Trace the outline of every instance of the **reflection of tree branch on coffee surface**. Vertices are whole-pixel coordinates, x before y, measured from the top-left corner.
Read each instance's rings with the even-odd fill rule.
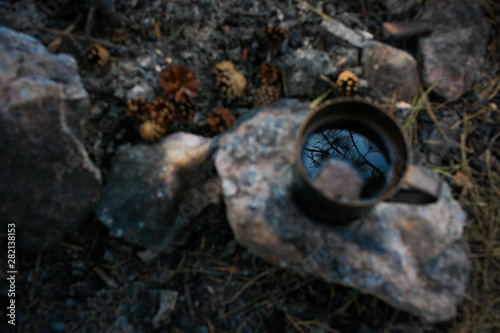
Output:
[[[357,170],[364,181],[361,197],[371,197],[384,188],[387,182],[387,174],[389,165],[387,159],[376,145],[370,140],[354,131],[341,129],[328,129],[316,132],[309,136],[304,146],[304,156],[303,160],[304,166],[313,179],[328,160],[334,158],[348,162]]]
[[[383,172],[366,158],[366,155],[373,153],[381,154],[380,150],[370,141],[363,137],[359,138],[363,141],[363,146],[367,148],[365,149],[368,150],[364,154],[360,152],[358,147],[358,143],[354,141],[354,136],[353,132],[349,130],[348,132],[352,143],[352,145],[355,149],[359,157],[362,158],[364,164],[365,163],[373,169],[373,172],[375,172],[378,174],[383,174]]]
[[[346,159],[346,157],[344,152],[348,146],[346,146],[342,141],[346,139],[337,133],[333,130],[327,130],[319,132],[320,136],[317,140],[317,143],[309,147],[309,141],[307,144],[306,151],[310,154],[309,158],[314,165],[314,167],[318,167],[322,165],[324,161],[328,160],[334,153],[338,154]]]

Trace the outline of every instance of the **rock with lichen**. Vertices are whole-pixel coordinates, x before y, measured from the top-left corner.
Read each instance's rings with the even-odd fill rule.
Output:
[[[252,118],[240,123],[238,127],[218,140],[215,161],[217,172],[221,177],[223,193],[228,219],[237,241],[265,260],[280,266],[294,268],[301,274],[318,276],[329,282],[339,283],[373,295],[400,309],[421,317],[430,322],[449,320],[455,316],[457,307],[464,296],[470,265],[463,243],[463,231],[465,215],[459,204],[452,198],[449,186],[443,184],[437,203],[424,205],[380,203],[369,214],[346,226],[336,226],[317,223],[304,214],[296,204],[292,195],[295,135],[308,110],[296,101],[285,100],[270,107],[264,108]]]
[[[364,77],[369,83],[372,88],[382,96],[392,98],[394,93],[396,93],[396,99],[411,102],[418,90],[419,79],[416,61],[412,55],[405,51],[380,42],[372,41],[366,43],[363,49],[361,60],[364,73]]]
[[[77,228],[92,212],[99,193],[101,182],[101,174],[89,158],[82,142],[86,140],[84,128],[90,119],[90,105],[87,93],[81,83],[76,62],[73,57],[61,54],[57,55],[49,53],[39,41],[27,35],[0,27],[0,119],[0,194],[0,223],[4,232],[10,223],[16,223],[17,248],[36,251],[57,243],[64,234]]]
[[[329,57],[327,53],[318,50],[298,49],[291,53],[282,56],[275,61],[276,66],[282,70],[286,84],[287,96],[294,97],[308,97],[313,99],[325,92],[329,88],[327,83],[320,78],[321,75],[333,75],[336,71],[332,65]]]
[[[111,171],[96,208],[96,215],[101,222],[108,227],[112,235],[124,238],[128,241],[145,247],[153,255],[169,249],[181,236],[183,232],[195,224],[200,213],[219,202],[220,187],[213,171],[211,160],[210,145],[211,139],[183,132],[178,132],[164,138],[155,144],[124,145],[118,149],[112,163]]]
[[[418,41],[419,54],[422,60],[422,79],[426,87],[436,84],[433,91],[446,98],[451,98],[466,91],[473,83],[475,75],[480,69],[484,61],[488,36],[488,29],[480,8],[478,4],[471,1],[459,0],[447,0],[443,1],[425,3],[414,21],[433,22],[435,24],[431,33],[421,36]]]
[[[386,39],[407,39],[415,36],[418,40],[418,57],[420,64],[422,80],[426,88],[433,87],[433,91],[445,98],[453,98],[465,92],[472,85],[475,76],[484,62],[488,37],[488,28],[479,5],[472,1],[464,0],[442,0],[438,1],[430,1],[423,3],[415,17],[408,21],[384,23],[384,34]]]

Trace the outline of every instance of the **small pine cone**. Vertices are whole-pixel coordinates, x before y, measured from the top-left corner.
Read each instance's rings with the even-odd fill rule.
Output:
[[[213,74],[217,76],[224,72],[231,72],[236,70],[234,64],[230,61],[226,60],[218,63],[213,67]]]
[[[136,97],[132,98],[127,101],[126,115],[129,117],[138,119],[142,121],[146,120],[148,117],[148,103],[146,98]]]
[[[262,84],[266,85],[270,85],[277,81],[278,80],[280,75],[280,71],[274,64],[267,62],[260,66],[257,72],[257,75]]]
[[[166,99],[162,97],[158,97],[148,105],[148,116],[149,120],[152,120],[161,125],[167,125],[171,121],[174,116],[175,111],[175,107],[173,103]]]
[[[272,26],[266,27],[261,29],[262,35],[262,41],[267,45],[272,48],[280,48],[283,43],[288,37],[289,33],[289,29],[283,27]]]
[[[186,102],[182,102],[176,103],[175,113],[176,119],[180,121],[182,123],[186,123],[193,119],[197,109],[196,105],[190,101],[184,101]]]
[[[278,85],[269,85],[271,86],[263,85],[259,87],[255,90],[253,99],[253,103],[254,107],[256,107],[273,104],[275,102],[279,100],[281,93],[281,86],[277,84]]]
[[[346,70],[340,74],[336,82],[338,92],[346,96],[349,96],[356,93],[358,91],[359,83],[359,79],[353,72]]]
[[[217,134],[222,132],[226,130],[232,126],[236,121],[234,116],[228,109],[223,107],[218,107],[220,108],[215,108],[211,111],[207,120],[207,123],[212,133]]]
[[[216,76],[215,81],[216,86],[222,94],[228,97],[228,102],[242,97],[243,94],[246,87],[246,80],[244,76],[240,72],[236,71],[226,71]]]
[[[86,59],[89,64],[96,68],[98,67],[102,67],[108,63],[110,59],[110,55],[108,50],[101,46],[97,44],[92,44],[87,47],[86,54]]]
[[[152,120],[147,120],[140,125],[139,130],[140,135],[143,140],[147,142],[155,142],[159,140],[165,133],[165,127]]]

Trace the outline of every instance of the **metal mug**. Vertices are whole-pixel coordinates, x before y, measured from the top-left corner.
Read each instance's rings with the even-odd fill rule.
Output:
[[[364,215],[378,203],[384,201],[393,201],[423,204],[436,201],[439,195],[441,184],[440,180],[409,164],[411,151],[408,139],[399,123],[389,114],[376,106],[354,97],[340,97],[327,102],[311,110],[299,128],[295,144],[295,162],[293,188],[295,200],[307,215],[317,221],[329,224],[340,225],[349,223]],[[359,197],[355,199],[344,199],[328,197],[320,186],[327,186],[324,176],[319,184],[313,181],[327,164],[335,168],[336,162],[332,164],[331,160],[337,160],[340,166],[346,163],[356,172],[356,179],[360,179]]]

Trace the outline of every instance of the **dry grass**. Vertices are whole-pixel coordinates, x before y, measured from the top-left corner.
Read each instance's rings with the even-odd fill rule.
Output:
[[[464,232],[465,240],[472,268],[468,283],[466,295],[453,322],[450,332],[496,332],[500,331],[500,197],[500,112],[493,100],[497,98],[500,76],[481,79],[473,88],[472,94],[439,104],[431,105],[428,99],[429,89],[425,92],[421,90],[405,123],[405,127],[409,132],[414,143],[417,141],[418,123],[417,119],[420,112],[425,110],[442,136],[441,143],[450,144],[450,140],[438,120],[436,114],[441,108],[450,107],[462,111],[461,120],[452,127],[461,126],[460,142],[456,142],[454,146],[459,149],[459,154],[453,157],[455,162],[448,165],[434,165],[427,163],[434,171],[453,180],[455,195],[468,215]],[[481,137],[480,130],[487,126],[493,128],[489,137]]]
[[[460,310],[460,314],[456,319],[454,325],[456,332],[474,332],[500,330],[500,290],[499,286],[500,258],[500,179],[498,171],[499,162],[491,152],[498,146],[498,135],[494,135],[491,139],[484,143],[484,152],[482,160],[484,161],[485,171],[480,172],[470,167],[471,158],[462,148],[459,171],[466,176],[467,181],[464,185],[459,197],[460,202],[468,214],[468,221],[466,226],[465,235],[472,265],[472,272],[469,279],[467,296]],[[464,122],[461,135],[461,142],[465,147],[469,141],[474,142],[479,138],[470,138],[469,129],[471,124],[464,113]],[[497,119],[495,126],[499,134],[500,124]],[[481,119],[475,122],[481,123]]]
[[[417,146],[419,126],[418,117],[422,112],[426,112],[441,135],[440,144],[451,145],[459,150],[459,155],[452,157],[456,162],[446,165],[434,165],[427,163],[434,171],[451,180],[454,185],[455,198],[460,202],[468,217],[464,231],[465,241],[472,267],[465,298],[458,310],[458,315],[453,321],[452,327],[448,332],[500,332],[500,112],[498,108],[498,93],[500,89],[500,75],[492,77],[484,77],[468,92],[461,97],[442,103],[430,104],[429,97],[432,87],[425,91],[421,89],[412,104],[412,108],[404,125],[410,136],[412,142]],[[441,108],[450,108],[463,111],[461,120],[451,127],[461,126],[460,142],[451,142],[446,133],[446,129],[442,127],[436,115]],[[481,137],[478,130],[488,125],[493,129],[489,137]]]
[[[460,159],[456,169],[463,174],[466,181],[458,197],[460,202],[469,215],[465,231],[465,237],[472,266],[472,270],[469,280],[466,298],[459,309],[459,314],[454,321],[452,332],[500,332],[500,177],[500,114],[497,106],[489,104],[495,99],[497,104],[500,87],[499,65],[500,47],[500,4],[495,0],[477,0],[483,9],[490,31],[490,39],[488,45],[486,67],[493,70],[494,74],[479,81],[475,88],[477,99],[471,107],[473,113],[469,114],[464,111],[462,119],[461,146],[475,150],[476,154],[471,154],[462,149]],[[481,128],[486,125],[494,127],[491,138],[480,138],[471,128]],[[484,165],[484,169],[480,171],[471,167],[472,158],[478,158]]]

